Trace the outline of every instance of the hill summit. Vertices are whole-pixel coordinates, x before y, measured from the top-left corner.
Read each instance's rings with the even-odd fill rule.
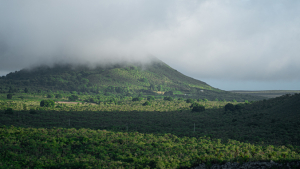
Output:
[[[242,101],[247,100],[258,100],[263,98],[254,96],[238,94],[224,91],[214,88],[202,81],[194,79],[183,74],[172,68],[160,60],[157,59],[148,64],[136,63],[114,64],[91,67],[84,65],[57,64],[52,66],[40,66],[30,69],[23,69],[19,71],[12,72],[5,76],[1,77],[0,82],[1,86],[0,91],[3,92],[24,90],[24,88],[29,88],[31,92],[40,90],[47,91],[58,91],[56,90],[83,92],[107,95],[107,96],[112,95],[132,96],[137,95],[174,95],[177,97],[203,99],[205,98],[209,100],[221,99]]]

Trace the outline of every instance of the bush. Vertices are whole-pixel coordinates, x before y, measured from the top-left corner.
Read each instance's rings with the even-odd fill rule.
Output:
[[[12,99],[12,94],[7,94],[7,99]]]
[[[148,101],[152,101],[155,100],[155,97],[153,96],[148,96],[147,99]]]
[[[193,99],[189,98],[186,100],[186,103],[193,103],[195,101]]]
[[[140,101],[144,99],[141,97],[136,97],[138,98],[133,98],[132,101]]]
[[[56,93],[55,98],[62,98],[62,95],[61,94],[57,94]]]
[[[55,102],[52,100],[43,100],[40,102],[40,106],[43,107],[54,107],[55,106]]]
[[[235,110],[235,106],[233,104],[229,103],[225,105],[225,111],[234,111]]]
[[[198,103],[191,103],[193,104],[189,107],[193,109],[191,110],[194,112],[201,112],[205,111],[205,107],[201,105]]]
[[[144,104],[143,102],[143,106],[147,106],[152,104],[148,101],[147,100]]]
[[[37,114],[37,112],[35,110],[31,109],[30,109],[29,113],[32,114]]]
[[[69,97],[69,101],[74,101],[78,100],[78,96],[76,95],[72,95],[70,96]]]
[[[244,105],[242,104],[237,104],[236,106],[235,104],[235,109],[238,110],[239,110],[243,109]]]
[[[12,108],[8,108],[5,110],[5,114],[13,114],[13,109]]]
[[[52,94],[48,94],[47,97],[48,98],[53,98],[53,95]]]
[[[173,98],[168,96],[169,97],[164,97],[164,100],[171,101],[175,100]]]

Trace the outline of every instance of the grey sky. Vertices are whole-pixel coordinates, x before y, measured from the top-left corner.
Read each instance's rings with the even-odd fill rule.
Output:
[[[146,56],[153,55],[160,59],[179,71],[187,75],[206,82],[212,86],[227,90],[240,89],[299,89],[300,79],[298,75],[300,62],[300,1],[266,0],[208,0],[196,1],[168,0],[164,1],[152,0],[127,1],[67,0],[38,1],[34,0],[0,0],[0,75],[10,72],[42,63],[50,65],[57,62],[101,64],[120,62],[127,60],[145,60]]]

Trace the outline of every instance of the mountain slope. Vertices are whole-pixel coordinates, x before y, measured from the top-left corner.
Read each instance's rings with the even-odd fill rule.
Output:
[[[50,90],[54,91],[58,90],[84,92],[109,95],[113,94],[122,95],[129,95],[144,94],[149,95],[168,94],[172,95],[172,93],[180,97],[186,97],[206,99],[212,100],[217,99],[222,99],[231,100],[235,99],[239,101],[250,100],[259,100],[264,98],[255,96],[236,94],[220,90],[212,87],[204,82],[194,79],[182,74],[159,60],[156,60],[148,64],[120,64],[101,66],[90,68],[88,66],[56,65],[52,67],[46,66],[40,66],[29,70],[25,69],[10,73],[0,79],[1,88],[0,89],[3,92],[13,91],[13,87],[23,91],[25,87],[31,89],[31,91],[44,90]]]

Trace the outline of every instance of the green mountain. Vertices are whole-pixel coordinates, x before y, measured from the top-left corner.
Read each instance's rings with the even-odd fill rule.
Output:
[[[137,96],[140,95],[175,95],[176,97],[215,100],[215,99],[222,100],[224,99],[241,101],[248,100],[250,101],[263,99],[263,97],[246,95],[228,92],[212,87],[204,82],[192,78],[182,74],[161,61],[156,60],[148,64],[141,64],[137,63],[133,64],[117,64],[113,65],[99,66],[92,68],[83,65],[77,66],[68,65],[40,66],[30,69],[23,69],[19,71],[12,72],[7,75],[0,78],[0,83],[1,85],[0,92],[22,92],[26,87],[30,92],[47,91],[63,91],[73,91],[107,95]]]

